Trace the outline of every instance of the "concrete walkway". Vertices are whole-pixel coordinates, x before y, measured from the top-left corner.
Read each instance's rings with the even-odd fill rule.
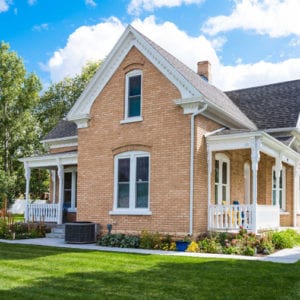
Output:
[[[36,239],[14,240],[1,240],[0,238],[0,243],[19,244],[35,245],[46,246],[50,246],[64,248],[79,249],[99,251],[114,252],[128,253],[145,254],[166,255],[175,256],[184,256],[191,257],[232,259],[247,260],[251,260],[272,262],[279,263],[294,263],[300,260],[300,247],[296,247],[292,249],[285,249],[264,257],[258,257],[235,255],[214,254],[198,253],[181,252],[173,251],[151,250],[143,249],[123,248],[107,247],[102,247],[95,244],[65,244],[64,239],[52,238],[40,238]]]

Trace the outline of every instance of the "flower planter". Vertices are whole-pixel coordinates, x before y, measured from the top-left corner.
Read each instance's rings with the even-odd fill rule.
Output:
[[[187,247],[188,249],[189,242],[183,241],[176,241],[176,246],[177,250],[182,252],[186,251]]]

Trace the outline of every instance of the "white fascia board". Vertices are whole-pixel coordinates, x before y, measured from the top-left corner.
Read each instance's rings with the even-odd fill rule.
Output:
[[[128,27],[114,47],[106,59],[102,64],[84,91],[73,106],[67,115],[66,119],[70,121],[76,122],[79,128],[87,127],[87,121],[90,117],[90,110],[92,105],[96,98],[108,82],[132,47],[135,47],[157,68],[179,89],[182,98],[188,98],[196,96],[201,96],[198,90],[179,73],[168,61],[163,58],[159,52],[155,49],[134,29],[130,25]]]
[[[77,164],[77,156],[78,156],[77,152],[74,152],[70,153],[64,153],[60,154],[60,153],[56,154],[40,156],[22,158],[18,161],[25,163],[31,168],[35,168],[52,167],[59,165],[57,164],[66,165],[70,165]]]
[[[294,165],[295,161],[300,160],[300,154],[295,151],[274,138],[268,134],[262,131],[257,131],[255,132],[251,132],[235,133],[223,135],[215,136],[209,136],[206,138],[208,147],[210,151],[234,150],[251,148],[253,138],[258,138],[261,140],[261,144],[260,151],[261,151],[273,157],[281,156],[287,164],[288,163]]]
[[[78,136],[76,135],[77,136],[61,137],[63,138],[48,139],[42,140],[39,142],[44,143],[59,143],[64,142],[66,143],[72,141],[70,142],[74,142],[78,140]]]

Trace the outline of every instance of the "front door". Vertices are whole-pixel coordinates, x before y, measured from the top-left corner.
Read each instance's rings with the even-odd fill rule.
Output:
[[[63,210],[63,222],[70,221],[72,221],[76,219],[77,204],[77,170],[75,169],[66,169],[64,175],[64,189]]]

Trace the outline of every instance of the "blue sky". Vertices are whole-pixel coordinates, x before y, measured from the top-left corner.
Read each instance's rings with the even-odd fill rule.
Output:
[[[51,82],[60,80],[65,76],[72,76],[80,71],[82,66],[89,60],[104,59],[129,23],[195,70],[197,61],[209,59],[212,64],[213,84],[225,90],[247,87],[300,78],[300,0],[113,0],[0,0],[0,39],[10,44],[12,50],[16,51],[23,58],[28,71],[35,72],[46,86]]]

